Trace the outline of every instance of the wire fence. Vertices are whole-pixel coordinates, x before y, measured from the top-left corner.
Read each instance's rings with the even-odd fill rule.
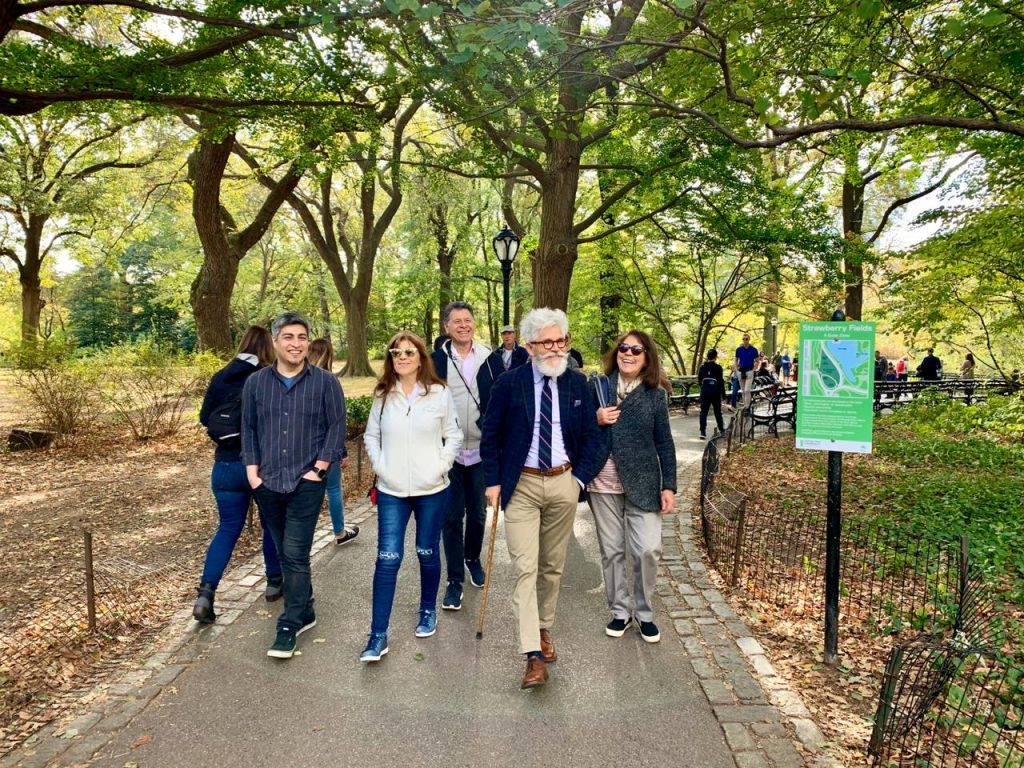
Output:
[[[52,594],[29,605],[5,612],[0,637],[0,729],[12,729],[14,721],[34,719],[33,706],[85,683],[91,675],[132,650],[134,641],[161,626],[172,613],[180,608],[194,580],[196,563],[179,558],[162,562],[136,563],[110,553],[100,543],[94,553],[91,533],[85,532],[80,548],[79,587]]]
[[[843,520],[840,605],[844,621],[865,623],[885,635],[910,628],[917,634],[892,648],[881,685],[869,755],[875,766],[1024,768],[1024,737],[1020,736],[1024,706],[1023,648],[1008,654],[1001,614],[980,574],[970,567],[968,541],[934,541],[891,526],[887,520]],[[724,455],[747,442],[793,428],[785,400],[772,395],[754,399],[749,407],[736,413],[726,431],[707,443],[702,460],[700,504],[703,541],[712,564],[731,585],[760,600],[799,609],[804,615],[824,615],[825,516],[781,500],[768,508],[752,506],[742,491],[718,479]]]

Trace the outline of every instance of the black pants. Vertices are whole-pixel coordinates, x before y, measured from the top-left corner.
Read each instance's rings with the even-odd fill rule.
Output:
[[[716,421],[719,431],[725,431],[722,413],[722,400],[720,395],[716,393],[713,395],[707,395],[701,394],[700,399],[700,415],[699,419],[700,435],[706,436],[707,418],[709,410],[713,407]]]

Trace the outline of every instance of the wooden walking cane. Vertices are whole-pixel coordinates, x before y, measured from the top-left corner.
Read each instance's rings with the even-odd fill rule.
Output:
[[[491,575],[495,542],[496,538],[497,524],[500,509],[500,505],[492,510],[493,514],[487,555],[483,593],[481,599],[478,629],[476,635],[476,639],[482,639],[485,619],[485,615],[491,583]]]

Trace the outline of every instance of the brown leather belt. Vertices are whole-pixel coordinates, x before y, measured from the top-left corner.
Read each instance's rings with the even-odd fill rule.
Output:
[[[570,471],[572,467],[571,463],[567,462],[559,466],[551,468],[547,470],[542,470],[526,466],[522,467],[522,472],[526,474],[544,477],[551,477],[560,475]]]

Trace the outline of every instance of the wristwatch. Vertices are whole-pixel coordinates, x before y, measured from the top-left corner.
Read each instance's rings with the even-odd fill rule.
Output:
[[[318,476],[319,479],[322,480],[325,478],[328,471],[326,468],[319,468],[314,466],[311,471]]]

